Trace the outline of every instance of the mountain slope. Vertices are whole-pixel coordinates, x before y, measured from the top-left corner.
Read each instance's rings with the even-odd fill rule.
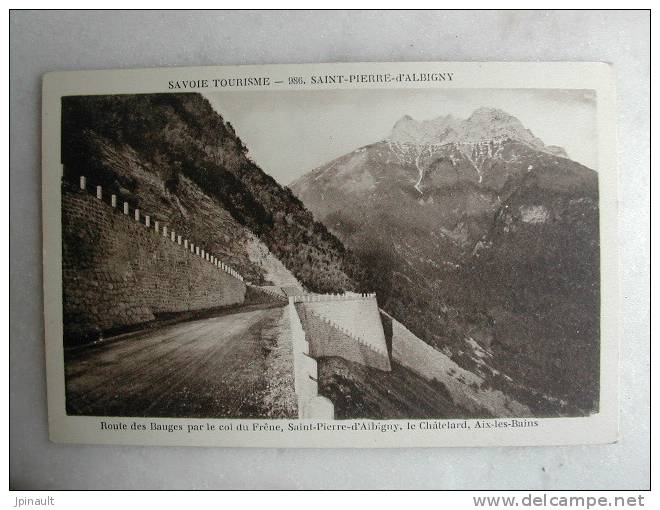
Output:
[[[358,149],[308,173],[290,186],[307,207],[369,267],[367,281],[378,293],[381,306],[428,343],[468,369],[480,370],[479,348],[487,351],[493,373],[507,373],[515,383],[491,374],[492,382],[513,393],[527,387],[530,395],[547,395],[530,404],[537,414],[586,414],[598,408],[598,310],[599,306],[598,211],[597,173],[567,158],[563,149],[545,145],[515,118],[499,110],[479,109],[466,120],[444,117],[420,123],[406,116],[396,123],[388,139]],[[559,408],[549,402],[564,402]]]
[[[85,96],[65,97],[62,101],[62,159],[65,179],[75,182],[80,174],[130,202],[130,206],[161,213],[161,220],[194,241],[209,243],[206,248],[223,256],[251,281],[262,283],[266,272],[259,263],[251,260],[246,243],[257,238],[269,249],[251,251],[270,251],[303,284],[311,290],[326,292],[357,288],[361,273],[358,265],[341,243],[321,224],[314,221],[312,215],[292,193],[278,184],[249,159],[246,148],[231,128],[200,94],[146,94],[145,95]]]

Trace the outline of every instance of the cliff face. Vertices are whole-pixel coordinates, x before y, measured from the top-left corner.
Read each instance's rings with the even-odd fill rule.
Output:
[[[289,190],[279,185],[249,159],[246,148],[230,127],[200,94],[147,94],[145,95],[65,97],[62,102],[62,158],[65,180],[75,183],[81,174],[134,207],[159,212],[154,219],[165,222],[191,240],[206,241],[208,250],[223,257],[251,282],[264,283],[266,272],[251,253],[255,251],[254,242],[261,243],[303,284],[311,290],[323,292],[356,289],[360,274],[357,263],[334,236],[327,231]]]
[[[393,128],[389,139],[359,148],[314,170],[291,185],[297,196],[369,267],[368,286],[378,292],[380,305],[426,343],[447,354],[466,369],[485,372],[486,383],[508,391],[530,390],[525,400],[536,415],[560,413],[585,414],[597,409],[599,368],[599,281],[598,178],[594,171],[566,158],[562,149],[545,145],[516,119],[500,110],[480,109],[466,120],[443,117],[422,123],[405,116]]]

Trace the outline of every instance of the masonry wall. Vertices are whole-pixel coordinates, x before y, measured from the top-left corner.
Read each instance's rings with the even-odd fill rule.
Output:
[[[318,369],[316,360],[310,354],[310,347],[298,313],[293,302],[289,301],[287,308],[290,322],[290,327],[293,350],[293,354],[295,381],[295,390],[297,398],[299,419],[334,419],[334,404],[328,399],[318,394]]]
[[[245,297],[245,302],[249,304],[286,304],[288,301],[286,297],[283,293],[278,294],[272,291],[267,287],[255,286],[248,284]]]
[[[363,339],[355,336],[335,322],[320,315],[305,303],[299,303],[296,305],[310,348],[310,355],[315,358],[335,356],[386,371],[391,370],[388,354],[386,349],[377,350]],[[348,302],[343,305],[349,307],[354,303]],[[379,332],[382,336],[382,326]]]
[[[375,350],[387,355],[388,350],[376,298],[372,294],[352,296],[331,296],[320,295],[310,297],[319,301],[303,302],[305,309],[313,312],[320,316],[328,319],[344,330],[348,331],[351,336],[361,339]]]
[[[197,255],[181,245],[135,219],[131,210],[130,215],[123,214],[121,203],[115,208],[85,191],[68,189],[65,185],[62,191],[62,256],[64,341],[69,344],[97,339],[100,333],[117,330],[152,320],[162,314],[195,311],[225,306],[243,302],[246,290],[245,284],[210,261]]]

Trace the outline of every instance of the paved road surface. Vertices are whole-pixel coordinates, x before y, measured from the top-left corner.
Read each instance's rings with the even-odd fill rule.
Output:
[[[105,416],[214,417],[265,417],[268,412],[263,401],[270,353],[284,321],[280,320],[285,308],[271,308],[247,311],[187,322],[82,349],[67,354],[65,363],[67,384],[67,408],[69,414]]]

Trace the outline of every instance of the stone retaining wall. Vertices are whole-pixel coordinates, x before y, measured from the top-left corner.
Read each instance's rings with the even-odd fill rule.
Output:
[[[73,189],[65,183],[62,188],[62,269],[64,333],[65,343],[72,344],[98,339],[102,335],[150,321],[162,314],[202,310],[243,303],[246,287],[238,273],[198,246],[167,230],[167,226],[150,221],[150,216],[138,210],[129,210],[128,203],[117,203],[116,196],[106,197],[100,188],[89,186],[82,177],[80,189]]]

